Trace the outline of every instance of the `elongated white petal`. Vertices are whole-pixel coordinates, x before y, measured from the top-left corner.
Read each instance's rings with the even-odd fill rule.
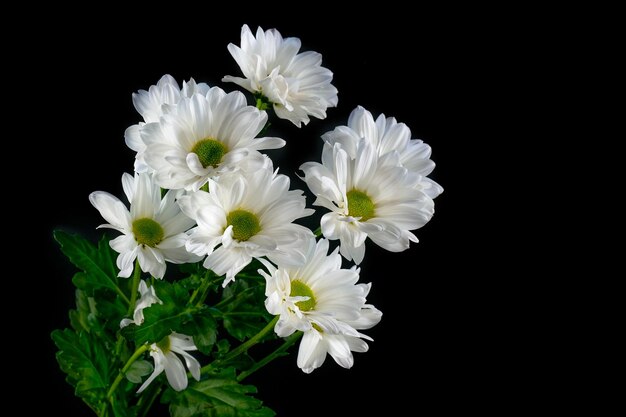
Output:
[[[129,211],[120,200],[107,192],[98,191],[90,194],[89,199],[92,205],[99,211],[102,216],[108,223],[116,228],[123,230],[130,230],[131,219]]]
[[[182,391],[187,387],[188,383],[187,375],[184,367],[180,359],[172,352],[165,353],[165,371],[168,382],[172,388],[176,391]]]
[[[297,360],[297,365],[306,373],[311,373],[313,370],[318,368],[324,363],[327,351],[325,342],[317,330],[312,329],[304,334],[300,343]]]
[[[156,377],[158,377],[165,369],[166,364],[166,360],[163,354],[159,348],[158,349],[154,343],[151,347],[150,355],[154,358],[154,371],[144,383],[140,387],[137,392],[138,394],[144,391]]]
[[[128,278],[133,271],[135,259],[136,259],[140,247],[136,246],[133,250],[127,252],[119,253],[121,254],[117,257],[116,264],[120,271],[118,274],[119,277]]]
[[[350,349],[350,347],[344,336],[325,335],[326,341],[327,339],[328,352],[339,365],[349,370],[354,364],[354,359]]]

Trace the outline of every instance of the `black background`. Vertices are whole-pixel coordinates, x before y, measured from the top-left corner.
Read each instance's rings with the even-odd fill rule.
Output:
[[[103,220],[87,200],[90,192],[103,189],[121,197],[121,174],[132,171],[134,154],[124,145],[123,130],[141,119],[132,106],[131,93],[154,84],[167,72],[180,81],[191,78],[233,91],[237,86],[220,82],[222,75],[241,75],[225,46],[230,42],[238,44],[241,25],[278,29],[283,35],[300,37],[304,49],[323,53],[323,65],[332,70],[339,93],[339,107],[329,109],[327,120],[312,119],[309,125],[299,130],[286,121],[275,118],[269,134],[286,138],[287,147],[269,153],[281,172],[292,177],[292,188],[307,189],[295,174],[300,163],[319,159],[321,134],[345,122],[353,108],[360,104],[377,115],[382,112],[408,124],[414,137],[430,143],[437,167],[431,176],[446,189],[436,200],[434,219],[416,233],[421,242],[402,254],[390,254],[368,242],[360,280],[374,283],[368,300],[384,312],[382,323],[366,333],[374,338],[368,353],[356,355],[352,370],[341,369],[329,356],[323,367],[306,376],[297,368],[295,350],[246,380],[259,387],[259,397],[280,416],[349,415],[373,416],[381,406],[385,415],[403,415],[408,410],[487,410],[495,407],[494,400],[512,395],[511,375],[517,372],[518,360],[501,353],[517,342],[505,334],[508,325],[494,313],[498,304],[505,304],[510,287],[502,288],[495,301],[491,295],[500,285],[484,278],[478,266],[498,242],[481,249],[475,239],[481,239],[485,229],[476,215],[488,190],[475,170],[483,144],[481,123],[486,116],[477,97],[485,99],[486,80],[499,66],[486,63],[485,32],[480,23],[469,20],[464,11],[416,14],[407,11],[382,9],[363,14],[336,15],[321,13],[302,21],[295,12],[288,18],[265,18],[258,12],[249,17],[212,15],[204,19],[189,10],[173,25],[166,11],[157,21],[132,14],[101,25],[96,15],[77,21],[61,22],[24,54],[45,52],[34,68],[39,104],[47,109],[44,123],[32,115],[30,125],[45,124],[42,143],[35,149],[45,169],[37,181],[42,223],[34,231],[45,272],[36,274],[42,314],[36,375],[43,374],[54,399],[50,407],[67,415],[89,415],[89,410],[73,394],[57,366],[49,331],[68,326],[67,311],[73,307],[72,268],[50,236],[55,228],[78,232],[94,240],[101,235],[95,228]],[[155,409],[154,416],[167,415],[164,409]]]

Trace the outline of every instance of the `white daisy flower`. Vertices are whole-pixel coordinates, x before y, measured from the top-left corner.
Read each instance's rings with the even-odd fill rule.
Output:
[[[124,234],[110,241],[110,245],[119,255],[116,262],[120,271],[118,276],[128,278],[133,271],[135,259],[138,258],[141,269],[155,277],[161,279],[166,271],[166,262],[179,263],[197,262],[200,258],[186,251],[185,244],[188,236],[185,232],[196,223],[181,212],[176,200],[176,192],[170,190],[162,198],[160,188],[154,182],[151,175],[146,173],[140,174],[136,173],[134,177],[126,173],[122,177],[123,188],[130,204],[130,210],[116,197],[106,192],[98,191],[90,194],[89,199],[91,203],[108,223],[100,226],[117,230]]]
[[[430,158],[432,148],[421,140],[411,138],[411,130],[403,123],[398,123],[394,117],[385,118],[383,113],[374,121],[372,114],[363,107],[359,106],[350,113],[347,126],[338,126],[333,130],[322,135],[322,139],[331,145],[339,142],[353,160],[356,156],[357,147],[359,140],[363,139],[370,143],[377,151],[379,156],[383,156],[391,152],[397,152],[401,165],[416,177],[416,186],[431,198],[437,197],[444,190],[441,186],[427,177],[435,168],[435,164]]]
[[[275,28],[264,32],[259,26],[255,38],[248,26],[244,25],[241,32],[241,47],[229,43],[228,49],[246,78],[226,76],[221,81],[236,83],[250,92],[263,95],[272,103],[277,116],[290,121],[298,127],[309,122],[309,115],[321,119],[326,118],[326,108],[338,106],[337,90],[331,83],[333,76],[331,71],[321,66],[322,56],[318,53],[309,51],[297,54],[302,44],[298,38],[283,38]]]
[[[138,291],[140,296],[136,303],[133,315],[133,319],[125,318],[121,320],[120,327],[122,328],[127,326],[132,323],[139,326],[144,322],[144,317],[143,310],[155,303],[162,304],[164,303],[157,297],[153,286],[148,287],[144,280],[139,282]]]
[[[397,153],[387,153],[381,157],[367,141],[361,140],[357,144],[353,160],[338,142],[333,147],[326,142],[322,154],[322,164],[311,162],[303,164],[300,168],[305,174],[304,180],[317,199],[313,204],[332,210],[321,218],[321,231],[330,240],[340,239],[340,252],[345,258],[359,264],[363,259],[365,251],[365,241],[368,236],[373,242],[389,251],[398,252],[408,249],[410,241],[417,242],[417,238],[410,230],[417,229],[427,223],[433,215],[434,207],[433,200],[416,187],[416,177],[408,174],[408,170],[400,166]]]
[[[178,103],[182,97],[190,97],[196,93],[204,95],[208,92],[209,86],[205,83],[199,83],[198,85],[192,77],[189,81],[183,81],[183,85],[182,90],[171,75],[166,74],[158,81],[156,85],[151,86],[148,91],[140,90],[132,95],[133,104],[138,113],[143,117],[144,121],[129,127],[125,133],[125,141],[128,147],[137,152],[135,163],[135,172],[147,172],[149,169],[144,160],[145,145],[141,139],[140,128],[147,123],[158,122],[161,116],[168,111],[169,107]]]
[[[217,181],[209,179],[209,192],[197,192],[180,198],[179,203],[183,212],[196,221],[198,226],[191,230],[187,246],[188,250],[198,255],[208,255],[204,262],[204,267],[212,270],[218,275],[226,274],[224,286],[234,279],[236,274],[255,258],[266,256],[274,262],[296,265],[304,262],[303,248],[313,235],[311,230],[291,222],[295,220],[312,214],[314,210],[305,208],[305,198],[301,190],[289,190],[290,181],[288,177],[273,171],[271,160],[265,156],[265,162],[263,167],[254,172],[240,171],[222,174]]]
[[[159,375],[165,370],[167,379],[174,390],[180,391],[186,388],[188,384],[187,376],[181,360],[176,354],[181,355],[185,361],[194,378],[199,381],[200,379],[200,365],[198,361],[187,352],[198,350],[192,339],[192,337],[173,332],[159,342],[150,345],[149,349],[155,363],[154,370],[150,377],[145,381],[139,389],[137,393],[141,392]],[[143,310],[153,304],[157,303],[162,304],[162,301],[157,297],[154,287],[148,287],[144,281],[140,281],[139,290],[141,297],[137,300],[132,320],[130,319],[123,319],[120,324],[121,328],[133,323],[140,326],[144,321]]]
[[[199,362],[191,355],[186,352],[198,350],[192,339],[192,337],[172,332],[172,334],[166,337],[161,341],[150,346],[150,354],[153,358],[155,363],[153,372],[150,376],[142,385],[136,393],[141,393],[158,376],[165,371],[168,382],[175,391],[182,391],[188,386],[188,380],[186,370],[177,354],[183,357],[187,367],[195,379],[199,382],[201,374]]]
[[[357,284],[359,277],[359,270],[355,267],[348,269],[341,269],[341,257],[336,250],[328,256],[329,241],[321,238],[317,243],[311,238],[306,256],[306,263],[300,267],[275,267],[265,260],[261,260],[269,272],[258,270],[266,279],[266,308],[269,313],[280,316],[274,330],[279,337],[286,337],[298,330],[304,331],[304,337],[300,344],[297,364],[304,372],[310,373],[324,362],[327,353],[331,355],[340,366],[350,368],[353,364],[352,351],[363,352],[367,351],[369,345],[362,339],[373,340],[356,330],[371,328],[380,321],[382,313],[373,306],[365,304],[371,284]]]
[[[144,156],[146,164],[155,172],[155,180],[161,187],[169,189],[183,189],[197,191],[210,178],[230,170],[240,169],[244,160],[255,167],[262,164],[263,159],[258,150],[279,148],[285,145],[285,140],[270,137],[254,138],[263,128],[267,120],[267,114],[251,106],[247,106],[245,96],[240,92],[226,93],[218,87],[213,87],[204,95],[196,94],[189,98],[183,98],[162,115],[158,122],[145,124],[141,129],[141,137],[146,146]]]

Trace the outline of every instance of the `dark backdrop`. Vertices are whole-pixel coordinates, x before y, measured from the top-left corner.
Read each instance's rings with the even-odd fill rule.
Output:
[[[44,226],[37,228],[38,251],[45,264],[45,273],[38,278],[44,326],[40,333],[38,375],[43,374],[54,399],[50,407],[67,415],[88,415],[89,411],[73,394],[54,360],[54,347],[48,336],[51,330],[68,326],[67,310],[74,304],[71,281],[73,269],[50,236],[54,227],[77,232],[95,239],[101,234],[94,228],[103,221],[88,201],[88,193],[103,189],[121,197],[121,174],[132,171],[133,153],[123,143],[124,128],[141,120],[131,104],[131,93],[151,85],[167,72],[180,81],[191,77],[231,91],[237,86],[220,82],[221,76],[241,74],[226,48],[229,41],[238,44],[241,25],[278,29],[285,36],[296,36],[302,39],[303,49],[322,52],[325,66],[335,72],[334,85],[339,89],[339,106],[329,110],[327,120],[314,119],[302,130],[276,118],[271,133],[287,139],[287,148],[270,153],[282,173],[292,176],[292,188],[307,188],[294,174],[302,162],[319,159],[320,135],[336,125],[345,123],[353,107],[361,104],[376,115],[382,112],[408,124],[415,138],[421,138],[433,147],[433,160],[438,164],[432,176],[446,191],[436,199],[436,213],[432,221],[416,233],[421,242],[402,254],[388,253],[368,242],[360,279],[374,284],[368,300],[384,312],[383,321],[367,333],[375,339],[367,354],[355,354],[355,366],[347,371],[328,358],[324,366],[307,376],[295,366],[295,350],[248,379],[259,387],[259,397],[281,416],[347,415],[375,416],[381,406],[387,416],[422,410],[485,410],[493,406],[493,398],[508,394],[503,374],[509,365],[500,365],[500,350],[507,342],[494,337],[502,323],[495,323],[487,283],[473,267],[481,250],[472,247],[472,236],[481,234],[481,221],[472,214],[486,190],[471,169],[482,145],[476,114],[480,114],[481,75],[495,70],[483,64],[482,28],[467,21],[463,13],[413,14],[400,10],[380,10],[367,15],[320,15],[305,22],[292,15],[289,19],[209,16],[204,20],[187,11],[187,22],[167,25],[168,15],[157,21],[132,15],[101,25],[93,19],[62,23],[39,40],[34,55],[41,49],[54,58],[36,59],[35,85],[46,91],[38,96],[46,107],[45,129],[37,134],[42,143],[35,150],[46,168],[37,185]],[[154,416],[165,415],[163,410],[155,410]]]

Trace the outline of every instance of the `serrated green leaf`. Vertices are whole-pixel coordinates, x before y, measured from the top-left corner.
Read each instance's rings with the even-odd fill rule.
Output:
[[[192,319],[183,325],[180,330],[182,333],[193,337],[194,343],[200,352],[206,354],[210,353],[217,338],[217,322],[211,314],[208,308],[200,308],[197,312],[192,315]]]
[[[108,241],[104,236],[100,241],[98,247],[94,246],[92,243],[77,235],[71,235],[62,231],[58,230],[54,232],[54,237],[61,246],[62,252],[69,258],[72,263],[84,273],[75,275],[73,281],[74,285],[92,295],[94,290],[101,288],[109,289],[116,292],[128,303],[129,301],[125,294],[121,291],[118,285],[112,251],[109,246]]]
[[[194,315],[202,309],[201,307],[191,307],[186,305],[189,295],[187,291],[178,283],[169,283],[165,281],[158,281],[154,283],[156,294],[163,303],[161,304],[156,303],[144,309],[144,322],[140,327],[133,324],[127,326],[121,331],[123,336],[128,339],[133,340],[139,345],[143,344],[147,342],[152,343],[158,342],[168,335],[173,331],[182,332],[186,325],[194,320]]]
[[[261,404],[263,402],[249,395],[257,392],[256,387],[249,385],[243,385],[237,382],[234,368],[227,368],[209,374],[208,379],[198,382],[191,382],[187,389],[178,393],[170,389],[162,396],[162,401],[170,404],[170,412],[172,417],[269,417],[275,416],[275,412]]]
[[[109,365],[110,361],[106,350],[99,339],[91,336],[85,331],[75,332],[69,329],[53,331],[51,335],[59,351],[55,354],[60,367],[67,375],[67,381],[75,387],[75,394],[86,402],[93,410],[97,410],[105,400],[107,388],[109,384],[110,372]]]
[[[88,318],[91,313],[89,302],[86,293],[80,289],[76,289],[75,293],[76,305],[76,310],[70,310],[69,315],[70,319],[70,323],[73,329],[77,331],[84,330],[88,332],[90,331],[90,326]]]
[[[250,369],[255,363],[254,359],[247,353],[243,353],[229,360],[223,361],[225,360],[220,360],[220,366],[227,367],[231,366],[236,369],[240,371],[245,371]]]
[[[245,279],[239,279],[224,289],[221,308],[224,327],[230,335],[241,341],[251,337],[258,333],[273,317],[266,311],[264,303],[265,299],[265,288],[262,283],[254,282],[250,283]]]
[[[127,307],[121,299],[121,298],[112,293],[107,291],[106,294],[97,293],[97,299],[95,307],[99,318],[104,321],[106,327],[116,333],[119,329],[121,319],[125,317],[127,313]]]
[[[126,401],[117,401],[113,403],[112,408],[114,413],[114,417],[136,417],[137,415],[136,407],[129,407]]]

